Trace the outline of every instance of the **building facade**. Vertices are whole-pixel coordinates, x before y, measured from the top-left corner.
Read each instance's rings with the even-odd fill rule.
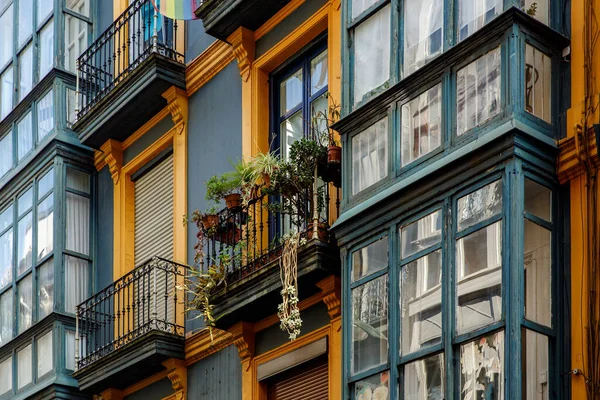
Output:
[[[598,331],[597,220],[597,135],[600,131],[597,108],[595,2],[540,0],[195,0],[196,20],[176,21],[160,15],[151,0],[0,0],[0,398],[205,399],[596,399]],[[205,197],[207,180],[233,169],[232,163],[271,153],[290,160],[294,143],[313,136],[315,115],[342,104],[333,127],[342,149],[341,181],[318,181],[319,213],[298,223],[302,240],[297,249],[298,305],[303,327],[294,341],[280,327],[282,241],[295,222],[268,208],[284,193],[261,195],[232,210],[220,202],[216,229],[181,221],[210,206]],[[223,276],[224,288],[210,298],[216,325],[209,329],[198,311],[187,307],[194,299],[185,289],[193,267],[207,273],[209,266],[223,264],[223,255],[233,255]],[[323,225],[328,233],[318,238],[316,225]]]

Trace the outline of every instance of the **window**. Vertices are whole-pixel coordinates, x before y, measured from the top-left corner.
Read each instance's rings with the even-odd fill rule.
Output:
[[[67,122],[70,127],[75,123],[77,119],[76,110],[76,91],[70,88],[66,88],[66,108]]]
[[[458,40],[460,41],[465,39],[490,21],[502,12],[503,6],[502,0],[458,0]]]
[[[64,61],[65,69],[71,72],[76,72],[76,61],[83,51],[87,50],[88,44],[88,33],[90,29],[89,18],[89,0],[67,0],[67,9],[73,12],[65,13],[65,56]]]
[[[14,313],[13,304],[13,294],[12,290],[9,290],[0,295],[0,347],[4,345],[10,341],[13,337],[13,317]]]
[[[54,109],[53,90],[50,90],[37,104],[37,126],[38,130],[37,132],[38,142],[40,141],[49,133],[54,129]]]
[[[75,336],[75,332],[70,330],[65,330],[65,368],[68,370],[75,371],[75,349],[76,343]]]
[[[32,117],[30,111],[22,120],[18,122],[17,126],[18,144],[17,142],[18,158],[19,161],[23,159],[29,152],[33,147]]]
[[[10,65],[0,76],[0,120],[4,119],[12,110],[13,106],[13,69]],[[0,29],[2,28],[0,25]]]
[[[32,382],[32,345],[30,344],[21,350],[17,352],[17,373],[18,389],[20,389]]]
[[[354,72],[353,76],[354,88],[353,96],[355,106],[365,99],[370,97],[372,92],[376,92],[381,87],[388,83],[390,76],[390,57],[391,47],[390,43],[391,27],[391,6],[388,4],[372,16],[359,24],[354,30]]]
[[[28,45],[19,56],[19,101],[23,100],[33,87],[33,49],[32,45]]]
[[[500,46],[464,67],[457,72],[457,86],[456,90],[457,94],[457,135],[461,135],[473,128],[485,122],[500,112],[500,85],[501,81],[500,72]]]
[[[356,194],[386,177],[388,166],[387,162],[388,134],[388,121],[386,117],[360,133],[351,138],[352,158],[352,193]]]
[[[0,362],[0,395],[4,394],[12,390],[12,371],[13,365],[12,367],[13,362],[12,355],[6,359]]]
[[[441,54],[443,42],[443,12],[444,4],[443,0],[405,0],[404,13],[405,28],[404,29],[404,77],[417,70],[434,57]]]
[[[13,142],[13,138],[12,131],[10,131],[0,138],[0,178],[8,172],[12,168],[13,164],[13,148],[12,150]]]
[[[32,35],[33,23],[33,0],[18,0],[18,22],[19,20],[18,28],[18,48],[25,44],[26,40]]]
[[[52,1],[42,0],[37,0],[37,23],[38,27],[52,14],[53,8],[53,3]]]
[[[6,9],[4,3],[0,9],[0,36],[2,39],[0,42],[0,68],[4,67],[12,59],[13,53],[13,25],[15,18],[13,11],[13,6],[11,3]]]
[[[40,33],[40,40],[39,73],[39,79],[41,79],[53,68],[54,52],[54,26],[53,21],[50,21],[42,30]]]
[[[53,369],[53,332],[49,331],[38,339],[36,344],[37,350],[37,377],[38,379],[49,372]]]
[[[401,157],[402,167],[420,158],[441,146],[441,139],[442,135],[441,124],[441,85],[440,83],[402,106]]]
[[[547,55],[526,43],[525,50],[525,110],[549,123],[552,123],[551,108],[551,59]]]

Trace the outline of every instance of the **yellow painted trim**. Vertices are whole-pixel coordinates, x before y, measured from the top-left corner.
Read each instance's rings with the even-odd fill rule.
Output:
[[[232,49],[230,45],[221,41],[216,41],[203,52],[188,65],[186,71],[186,84],[187,96],[189,97],[233,61],[234,57]]]
[[[307,0],[292,0],[260,27],[255,31],[254,36],[254,41],[258,40],[265,35],[274,28],[285,19]]]
[[[128,0],[113,0],[113,21],[117,19],[125,10],[129,5],[129,4]]]
[[[217,329],[212,329],[213,338],[211,338],[209,330],[206,328],[186,339],[185,344],[185,359],[188,366],[197,362],[233,344],[233,336],[228,332]]]
[[[279,317],[275,314],[273,314],[256,323],[254,327],[254,332],[259,332],[279,323]],[[323,301],[323,294],[324,293],[320,292],[316,294],[299,302],[298,307],[301,312]]]

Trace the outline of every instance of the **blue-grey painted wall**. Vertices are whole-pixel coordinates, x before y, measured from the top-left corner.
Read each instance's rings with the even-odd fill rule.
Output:
[[[280,329],[279,323],[255,334],[255,351],[256,355],[262,354],[289,342],[289,335]],[[302,311],[300,316],[303,322],[301,330],[301,336],[329,324],[330,318],[326,306],[322,301],[314,306]],[[273,313],[277,312],[275,304]]]
[[[190,21],[186,21],[186,46],[185,59],[186,63],[194,59],[213,43],[217,39],[205,33],[201,20],[194,20]]]
[[[232,345],[188,367],[188,399],[201,400],[234,400],[241,399],[241,365],[239,356],[236,347]]]
[[[124,400],[158,400],[171,395],[174,393],[171,383],[169,379],[165,378],[148,386],[143,389],[136,392],[128,396],[124,397]],[[188,398],[192,399],[195,397],[189,397]]]
[[[108,286],[113,280],[113,226],[114,204],[114,184],[107,166],[98,172],[97,221],[96,260],[95,259],[96,271],[96,290]]]
[[[113,0],[99,0],[95,2],[97,8],[96,13],[97,20],[94,23],[94,39],[102,33],[112,24],[114,19],[113,10]]]
[[[305,21],[325,4],[326,0],[307,0],[291,14],[256,42],[256,58],[258,58],[288,35],[302,23]]]
[[[230,160],[235,161],[241,158],[242,151],[241,138],[241,120],[242,116],[241,93],[241,80],[237,64],[233,62],[198,90],[189,100],[188,147],[188,215],[197,209],[202,211],[206,209],[205,194],[205,182],[213,175],[223,173],[232,169]],[[193,263],[197,227],[191,224],[188,227],[188,264]],[[191,315],[186,324],[186,330],[194,330],[203,326],[201,319],[193,319]]]
[[[174,124],[170,115],[168,115],[142,136],[130,145],[123,153],[123,161],[124,165],[128,163],[171,129],[174,125]]]

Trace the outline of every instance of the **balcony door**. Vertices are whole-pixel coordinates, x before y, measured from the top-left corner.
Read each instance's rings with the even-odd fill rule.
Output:
[[[153,265],[148,262],[154,257],[158,257],[168,260],[173,260],[173,249],[174,237],[173,233],[174,219],[173,211],[174,199],[173,172],[173,156],[171,152],[168,156],[151,161],[146,172],[135,179],[135,221],[134,226],[135,274],[134,319],[134,324],[136,328],[148,323],[175,323],[174,302],[175,275]]]
[[[173,21],[159,14],[151,0],[129,0],[130,7],[133,6],[129,24],[129,36],[131,44],[129,50],[130,64],[135,64],[142,61],[146,58],[148,50],[153,47],[154,28],[156,23],[157,43],[166,45],[171,48],[173,37]],[[154,0],[156,7],[160,7],[160,0]]]

